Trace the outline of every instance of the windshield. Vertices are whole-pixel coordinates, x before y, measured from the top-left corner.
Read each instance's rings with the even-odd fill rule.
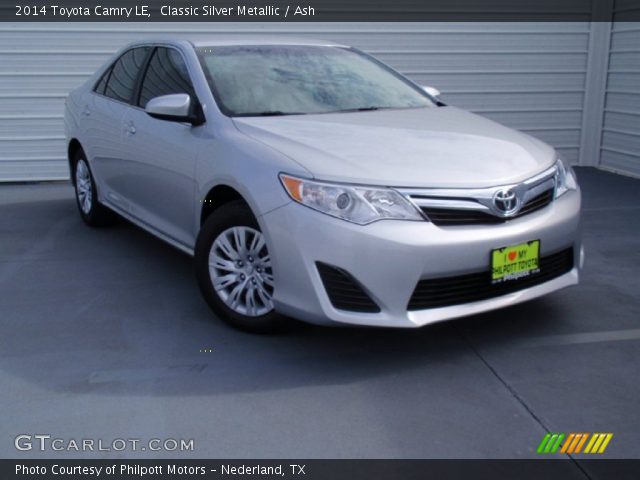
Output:
[[[427,95],[394,71],[368,56],[352,49],[320,46],[268,46],[228,46],[199,48],[198,54],[210,86],[219,106],[225,114],[232,116],[245,116],[322,113],[397,108],[431,107],[435,105]]]

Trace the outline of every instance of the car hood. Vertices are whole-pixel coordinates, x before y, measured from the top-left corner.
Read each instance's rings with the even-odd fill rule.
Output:
[[[535,175],[554,163],[555,150],[539,140],[474,114],[452,107],[442,107],[329,114],[300,115],[273,117],[234,117],[234,123],[241,132],[277,150],[303,166],[317,179],[344,182],[401,187],[483,187],[516,183]]]

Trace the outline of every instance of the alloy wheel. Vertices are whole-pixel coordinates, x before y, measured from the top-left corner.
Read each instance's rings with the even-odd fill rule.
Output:
[[[90,212],[92,207],[93,195],[93,190],[91,176],[89,169],[84,159],[81,159],[77,162],[75,175],[76,185],[76,193],[81,210],[87,216]]]
[[[245,316],[256,317],[267,314],[273,310],[273,298],[274,285],[271,261],[264,236],[259,230],[245,226],[235,226],[222,231],[216,238],[212,245],[209,256],[209,272],[215,292],[228,307],[235,312]]]

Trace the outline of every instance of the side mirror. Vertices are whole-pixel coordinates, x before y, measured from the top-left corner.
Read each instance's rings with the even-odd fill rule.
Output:
[[[192,102],[191,97],[187,94],[170,94],[152,98],[147,104],[144,111],[153,118],[176,122],[186,123],[190,123],[195,126],[204,123],[204,117],[200,105],[196,102]]]
[[[438,100],[441,93],[437,88],[429,86],[422,86],[422,89],[429,95],[435,99]]]

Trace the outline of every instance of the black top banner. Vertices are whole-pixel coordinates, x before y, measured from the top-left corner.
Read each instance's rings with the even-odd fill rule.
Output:
[[[640,21],[640,0],[287,0],[36,0],[16,0],[10,3],[3,0],[0,9],[0,22],[170,22],[182,21],[195,22],[257,21],[281,22],[329,21],[376,22],[491,21]]]

